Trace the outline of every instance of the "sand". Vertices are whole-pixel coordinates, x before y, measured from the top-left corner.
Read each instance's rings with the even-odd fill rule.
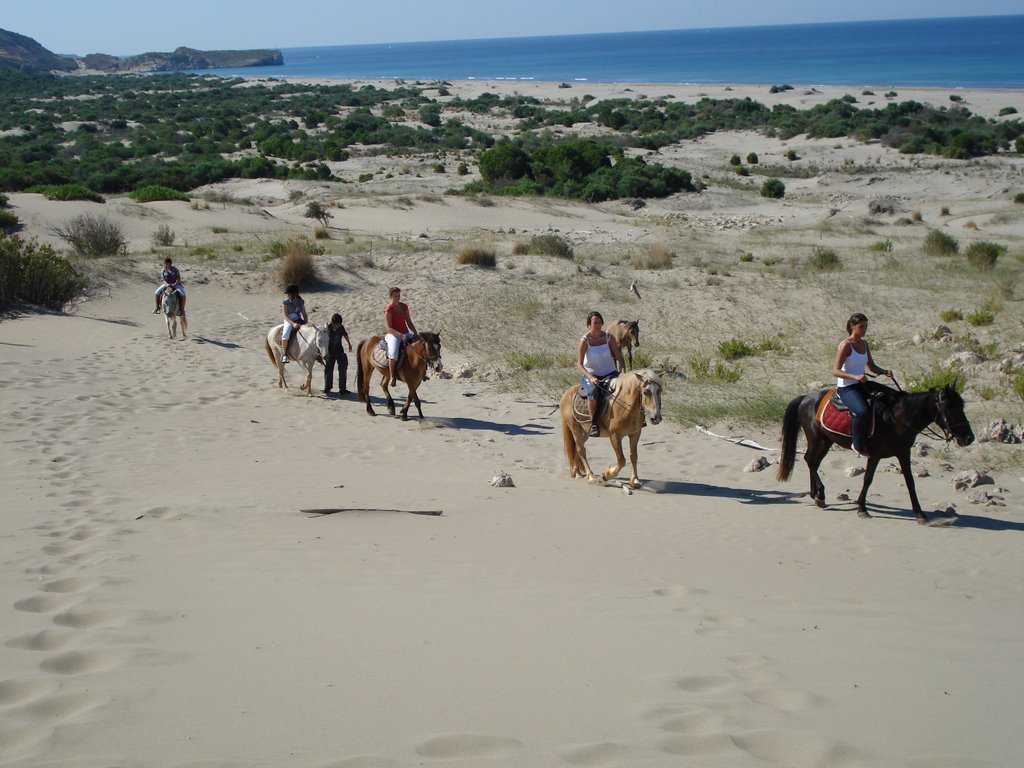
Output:
[[[454,177],[399,172],[363,187],[253,181],[220,186],[245,203],[54,203],[32,194],[10,196],[28,234],[59,245],[49,228],[82,211],[101,211],[126,227],[132,255],[103,265],[104,287],[63,315],[22,310],[0,321],[0,479],[5,511],[0,520],[0,765],[23,766],[552,766],[730,766],[955,768],[1020,764],[1018,703],[1024,683],[1021,474],[1018,446],[982,443],[960,450],[923,438],[931,452],[915,457],[918,493],[928,514],[955,509],[954,525],[916,526],[901,476],[882,467],[868,497],[874,520],[856,517],[856,456],[834,449],[822,465],[830,506],[821,510],[808,501],[802,462],[790,483],[776,481],[777,427],[709,422],[709,432],[761,445],[743,446],[674,419],[644,429],[639,452],[640,491],[569,479],[552,381],[516,378],[493,349],[531,351],[530,331],[506,320],[525,304],[541,320],[543,347],[572,354],[587,306],[642,319],[645,349],[678,359],[782,317],[792,354],[747,363],[747,376],[785,376],[797,394],[828,378],[829,354],[850,311],[864,308],[878,325],[877,358],[902,372],[951,353],[909,338],[937,321],[929,300],[899,285],[843,296],[843,282],[803,284],[738,266],[735,253],[779,254],[825,242],[912,241],[924,232],[882,221],[850,235],[874,198],[885,195],[963,238],[998,239],[1020,254],[1022,219],[1004,191],[1021,187],[1021,159],[1011,156],[971,163],[920,162],[852,141],[778,140],[720,135],[661,151],[662,159],[713,176],[737,146],[767,157],[793,147],[824,169],[774,203],[723,185],[627,215],[622,206],[498,200],[492,207],[440,196]],[[280,300],[275,275],[255,256],[268,241],[310,231],[302,209],[308,198],[337,201],[320,284],[305,294],[315,323],[340,310],[354,342],[378,332],[388,284],[401,284],[421,330],[441,329],[447,378],[434,377],[420,389],[425,419],[403,422],[385,415],[374,383],[375,419],[351,396],[321,397],[318,368],[312,398],[299,391],[296,369],[282,392],[262,347]],[[190,299],[190,336],[171,341],[150,307],[163,251],[151,252],[149,237],[158,222],[172,226]],[[688,238],[706,248],[705,260],[656,273],[632,268],[628,256],[657,243],[683,252]],[[577,246],[577,262],[510,255],[517,237],[557,231]],[[978,434],[996,411],[1021,423],[1020,402],[967,390],[968,414]],[[1007,300],[993,329],[974,330],[1012,356],[1022,328],[1020,301]],[[452,253],[483,241],[500,254],[497,271],[457,266]],[[978,111],[1023,104],[1021,92],[959,92]],[[504,88],[563,97],[554,84],[455,83],[461,94]],[[988,471],[990,499],[953,487],[952,476],[968,468]],[[684,99],[698,92],[768,97],[764,87],[660,87]],[[669,375],[664,406],[701,395],[697,383]],[[571,94],[657,93],[654,86],[572,85]],[[957,291],[971,301],[988,289],[972,285],[937,288],[940,308]],[[999,380],[993,360],[973,368],[972,387]],[[588,444],[596,467],[613,457],[604,439]],[[343,175],[390,162],[378,157],[352,160]],[[876,173],[841,172],[848,157]],[[759,456],[770,462],[763,472],[744,471]],[[515,487],[490,485],[504,471]],[[642,300],[624,289],[639,278]],[[863,264],[846,274],[868,280]]]

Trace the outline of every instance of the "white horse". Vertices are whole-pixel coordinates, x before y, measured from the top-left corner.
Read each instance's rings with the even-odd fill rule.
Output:
[[[328,343],[328,332],[326,328],[321,329],[312,324],[302,326],[293,332],[289,341],[288,356],[306,370],[306,381],[300,388],[312,396],[312,372],[316,362],[323,362]],[[265,346],[268,356],[279,372],[278,388],[288,388],[285,376],[285,365],[280,361],[284,351],[281,344],[283,324],[278,324],[267,333]]]
[[[166,326],[169,339],[174,339],[176,335],[180,309],[180,298],[178,292],[173,288],[168,288],[162,293],[161,303],[162,311],[165,317]],[[187,338],[188,323],[186,315],[180,315],[180,320],[182,331],[182,339]]]

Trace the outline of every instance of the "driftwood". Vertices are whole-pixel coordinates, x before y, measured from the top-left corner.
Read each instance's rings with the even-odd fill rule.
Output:
[[[357,508],[323,508],[301,509],[300,512],[316,517],[331,515],[343,512],[393,512],[432,516],[442,516],[443,510],[419,510],[388,508]]]

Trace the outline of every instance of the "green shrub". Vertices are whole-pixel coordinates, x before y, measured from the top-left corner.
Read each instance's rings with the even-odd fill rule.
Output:
[[[527,253],[541,255],[547,255],[561,258],[572,259],[574,254],[572,248],[565,239],[557,235],[540,235],[532,236],[527,246]]]
[[[101,257],[127,254],[127,241],[120,226],[104,216],[88,214],[83,214],[72,219],[63,225],[53,228],[53,233],[69,244],[80,255],[86,257]]]
[[[36,240],[23,241],[20,237],[0,235],[0,310],[6,310],[15,300],[59,311],[70,302],[82,295],[87,287],[87,280],[77,269],[48,245],[39,245]]]
[[[787,91],[793,90],[793,86],[786,84],[780,85],[774,85],[770,87],[769,92],[772,94],[776,94]]]
[[[963,315],[961,311],[956,309],[948,309],[950,310],[945,310],[940,313],[940,318],[945,322],[949,322],[958,321],[963,319]]]
[[[755,256],[751,253],[741,253],[739,256],[739,261],[746,263],[753,262]]]
[[[951,386],[959,393],[963,392],[966,382],[962,369],[957,364],[948,368],[942,367],[935,367],[917,376],[911,377],[906,384],[907,391],[914,392],[922,392],[930,389]]]
[[[468,165],[464,162],[460,162],[457,167],[457,175],[464,176],[469,174],[469,169]]]
[[[891,239],[886,239],[875,243],[870,246],[870,251],[878,252],[891,253],[893,249],[893,245]]]
[[[995,265],[998,257],[1006,252],[1005,246],[987,241],[976,241],[969,245],[965,255],[968,262],[971,266],[983,271],[991,270]]]
[[[737,338],[733,338],[726,341],[721,342],[718,346],[719,355],[725,360],[731,360],[754,355],[756,351],[754,347],[747,342]]]
[[[16,227],[20,222],[18,216],[7,210],[0,210],[0,230],[5,231]]]
[[[930,230],[925,237],[922,248],[924,254],[932,256],[945,256],[956,255],[959,250],[959,244],[953,237],[946,233],[936,230]]]
[[[1021,192],[1014,195],[1013,202],[1016,204],[1024,204],[1024,192]]]
[[[374,177],[374,173],[363,173],[358,176],[358,182],[363,183],[369,181]]]
[[[154,246],[173,246],[175,239],[175,234],[171,228],[165,223],[158,226],[154,232],[151,239]]]
[[[696,382],[718,381],[726,383],[736,383],[742,379],[742,369],[737,366],[730,366],[721,361],[715,361],[713,365],[709,357],[697,355],[689,359],[692,379]]]
[[[303,217],[315,220],[325,229],[328,225],[333,215],[323,204],[318,201],[312,201],[307,204]]]
[[[1000,117],[1018,113],[1017,107],[1007,106],[1009,107],[1004,107],[999,110],[998,115]]]
[[[764,181],[760,191],[761,196],[767,198],[779,199],[784,197],[785,193],[785,186],[783,182],[776,178],[771,178]]]
[[[279,268],[279,276],[282,286],[294,283],[301,288],[308,286],[318,278],[317,270],[313,256],[315,249],[311,248],[311,243],[303,238],[290,240],[282,246],[282,262]]]
[[[461,265],[470,264],[478,267],[493,268],[496,266],[496,257],[494,251],[480,247],[469,247],[460,251],[456,258],[456,263]]]
[[[733,154],[729,160],[729,164],[733,166],[737,166],[741,165],[741,157],[737,154]]]
[[[443,163],[438,162],[433,164],[432,169],[435,173],[444,174],[446,171],[445,167]]]
[[[991,309],[983,308],[975,311],[967,315],[967,322],[973,326],[987,326],[992,324],[995,319],[995,314]]]
[[[82,200],[100,203],[104,203],[105,199],[94,191],[80,184],[65,184],[61,185],[37,185],[29,187],[25,191],[31,193],[38,193],[51,200],[66,201]]]
[[[809,267],[817,271],[834,271],[842,269],[843,266],[840,258],[833,250],[819,246],[816,246],[813,250],[807,262]]]
[[[190,197],[183,193],[167,187],[152,185],[140,188],[129,193],[129,197],[137,202],[144,203],[169,200],[174,201],[190,202]]]
[[[790,161],[796,161],[800,159],[798,155],[795,150],[791,149],[786,152],[786,158]]]
[[[7,195],[2,193],[0,193],[0,207],[6,206],[8,203],[9,199]]]
[[[759,159],[757,154],[751,151],[746,158],[748,164],[759,164]]]
[[[1017,371],[1013,378],[1012,387],[1014,392],[1019,398],[1024,399],[1024,371]]]
[[[749,177],[750,173],[749,169],[744,166],[737,166],[735,169],[736,174],[743,177]]]

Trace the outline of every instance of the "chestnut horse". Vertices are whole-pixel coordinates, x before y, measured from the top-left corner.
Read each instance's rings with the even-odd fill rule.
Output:
[[[661,401],[663,386],[659,375],[647,368],[621,374],[611,380],[604,405],[598,417],[600,432],[609,438],[616,456],[616,463],[606,468],[602,474],[604,483],[616,477],[626,464],[621,444],[624,437],[629,437],[631,472],[629,486],[636,489],[641,485],[637,473],[637,447],[645,419],[656,426],[662,420]],[[585,445],[588,438],[589,418],[586,401],[577,397],[579,384],[569,388],[561,397],[559,406],[562,419],[564,445],[570,467],[570,478],[585,475],[589,482],[595,482],[595,477],[587,460]]]
[[[440,333],[418,333],[413,341],[404,345],[396,370],[396,378],[404,382],[409,389],[405,404],[401,411],[401,420],[408,420],[408,412],[411,404],[415,403],[418,414],[422,420],[423,415],[417,389],[426,376],[429,367],[439,374],[442,370]],[[370,378],[374,369],[381,373],[381,386],[387,398],[387,408],[390,415],[394,416],[396,406],[389,390],[390,379],[386,352],[379,347],[383,336],[373,336],[358,343],[356,355],[357,359],[357,391],[359,402],[365,403],[368,415],[376,415],[371,405],[369,396]]]
[[[879,462],[883,458],[894,457],[898,459],[917,521],[925,526],[929,522],[919,503],[911,470],[910,452],[918,434],[934,422],[942,429],[947,441],[955,440],[960,447],[973,443],[974,435],[964,412],[964,402],[953,386],[946,386],[919,393],[891,392],[885,399],[886,404],[875,415],[874,431],[868,442],[869,453],[861,492],[857,500],[858,516],[871,517],[866,508],[866,496]],[[802,426],[807,443],[804,459],[810,471],[810,494],[818,507],[825,508],[825,489],[817,470],[833,443],[845,448],[850,448],[850,437],[825,430],[816,417],[819,404],[833,390],[824,389],[794,398],[785,411],[782,429],[782,455],[777,477],[781,481],[788,481],[794,467],[798,432]]]
[[[638,320],[631,321],[627,320],[619,320],[608,327],[608,332],[615,337],[621,349],[626,350],[628,354],[629,368],[633,368],[632,350],[634,346],[638,348],[640,345],[639,337],[640,333]]]

